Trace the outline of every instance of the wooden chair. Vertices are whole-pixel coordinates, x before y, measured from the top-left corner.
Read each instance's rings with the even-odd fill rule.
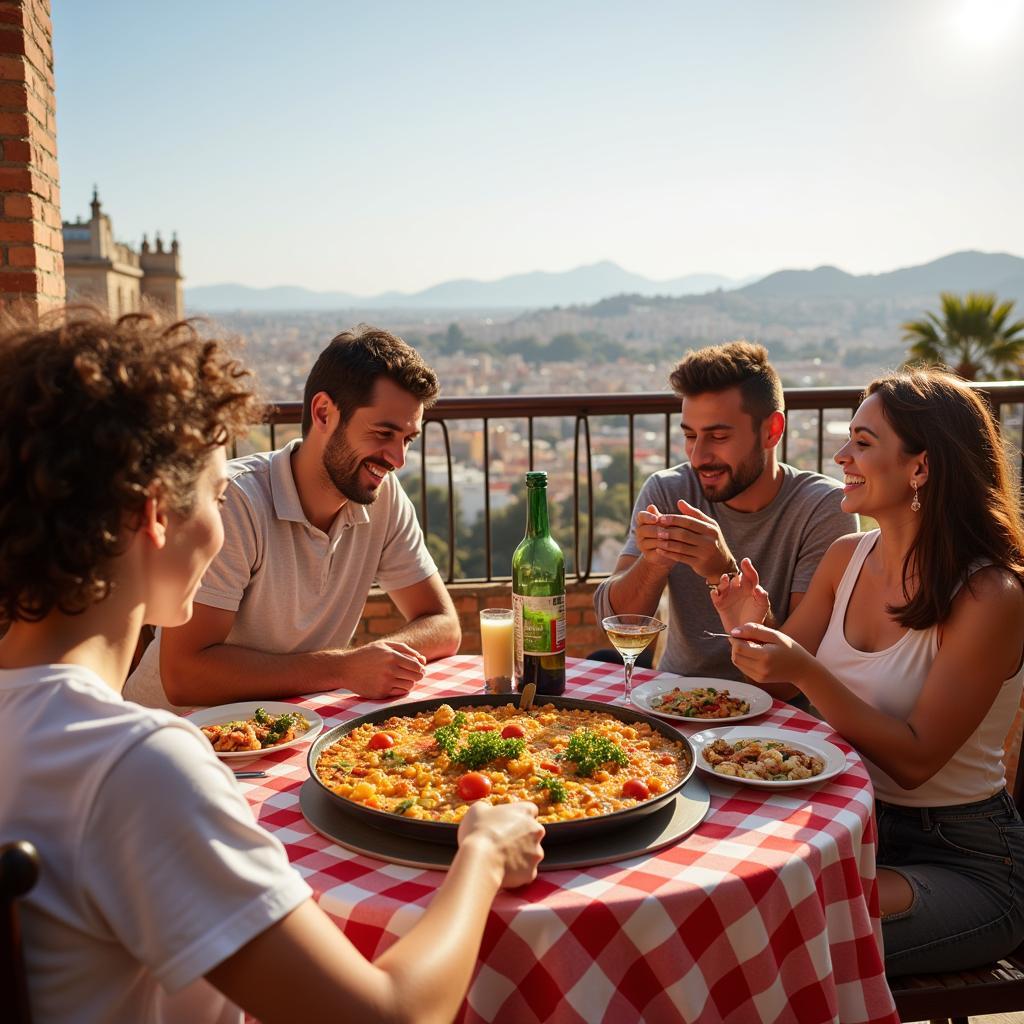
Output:
[[[0,1005],[0,1017],[15,1024],[31,1024],[31,1017],[22,949],[20,923],[16,900],[31,890],[36,883],[39,873],[39,858],[35,848],[30,842],[11,842],[0,848],[0,991],[4,1005]]]
[[[901,1022],[950,1020],[955,1024],[966,1024],[971,1016],[1012,1012],[1024,1010],[1024,943],[1008,956],[994,963],[963,972],[936,974],[907,975],[892,979],[889,983]],[[1012,796],[1019,810],[1024,815],[1024,750],[1017,763]]]

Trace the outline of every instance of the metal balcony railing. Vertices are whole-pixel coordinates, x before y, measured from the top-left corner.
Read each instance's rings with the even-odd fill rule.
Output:
[[[552,420],[572,421],[573,548],[569,554],[575,578],[582,583],[599,574],[592,573],[594,546],[594,449],[591,426],[611,420],[625,425],[629,493],[631,505],[651,466],[637,474],[637,426],[658,421],[662,437],[658,469],[684,461],[682,433],[679,424],[680,401],[672,392],[592,395],[526,395],[441,398],[424,416],[418,510],[425,535],[432,529],[429,520],[427,452],[435,450],[437,438],[443,451],[446,482],[448,563],[445,582],[508,579],[494,572],[492,545],[492,451],[496,425],[525,420],[525,433],[520,436],[525,449],[524,468],[534,469],[538,446],[538,423]],[[856,387],[787,388],[787,429],[781,445],[781,460],[828,473],[832,455],[845,441],[846,425],[860,401],[861,389]],[[482,467],[486,574],[471,577],[456,577],[455,461],[451,436],[456,425],[479,439],[478,461]],[[998,418],[1011,448],[1019,482],[1024,480],[1022,411],[1024,407],[1024,381],[999,381],[973,385],[986,397]],[[284,443],[285,429],[293,437],[301,420],[301,402],[277,402],[268,412],[269,447]],[[623,539],[628,524],[622,523]]]

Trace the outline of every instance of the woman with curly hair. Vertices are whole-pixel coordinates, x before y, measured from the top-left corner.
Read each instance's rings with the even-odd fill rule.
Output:
[[[39,848],[43,867],[40,883],[24,900],[23,919],[30,997],[37,1021],[239,1021],[242,1007],[265,1021],[451,1020],[468,985],[491,899],[499,887],[520,885],[534,877],[541,853],[534,805],[474,806],[460,827],[460,847],[445,883],[416,926],[371,965],[316,906],[280,844],[256,824],[229,771],[214,755],[205,737],[185,719],[123,701],[121,690],[143,622],[172,627],[187,622],[201,577],[224,539],[218,505],[227,484],[224,447],[260,415],[247,373],[219,340],[205,337],[189,322],[166,325],[137,314],[115,321],[73,311],[50,327],[9,330],[0,335],[0,615],[10,626],[0,641],[0,778],[0,842],[26,838]]]
[[[771,609],[753,566],[745,562],[741,579],[721,582],[713,600],[732,635],[733,661],[748,677],[779,696],[797,688],[865,758],[875,788],[878,831],[879,893],[888,974],[967,969],[1008,954],[1024,937],[1024,826],[1005,788],[1004,743],[1020,701],[1024,659],[1024,540],[1016,490],[996,425],[982,399],[958,378],[937,369],[893,374],[872,382],[852,421],[849,441],[835,456],[845,475],[843,509],[875,518],[879,529],[837,540],[822,561],[803,602],[779,630],[763,625]]]

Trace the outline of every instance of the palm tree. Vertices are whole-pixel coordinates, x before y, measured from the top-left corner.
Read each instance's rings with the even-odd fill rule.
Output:
[[[943,364],[951,366],[958,375],[967,380],[975,380],[979,373],[986,373],[990,378],[1001,372],[1004,377],[1019,374],[1024,357],[1024,320],[1008,323],[1014,301],[999,302],[994,293],[969,292],[964,298],[950,292],[941,292],[942,317],[929,312],[923,320],[910,321],[903,324],[903,341],[911,342],[907,364]]]

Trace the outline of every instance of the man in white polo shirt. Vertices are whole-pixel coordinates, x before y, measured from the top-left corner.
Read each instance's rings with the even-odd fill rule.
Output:
[[[144,705],[177,708],[339,689],[375,698],[401,697],[423,676],[425,663],[456,652],[462,639],[457,614],[427,548],[412,505],[393,472],[403,466],[407,447],[421,432],[423,411],[437,399],[438,379],[414,349],[386,331],[363,325],[336,337],[320,355],[305,385],[302,436],[277,451],[238,458],[229,464],[232,479],[223,505],[224,546],[204,576],[189,623],[159,632],[125,687],[125,697]],[[393,634],[356,648],[349,646],[373,583],[387,592],[407,622]]]

